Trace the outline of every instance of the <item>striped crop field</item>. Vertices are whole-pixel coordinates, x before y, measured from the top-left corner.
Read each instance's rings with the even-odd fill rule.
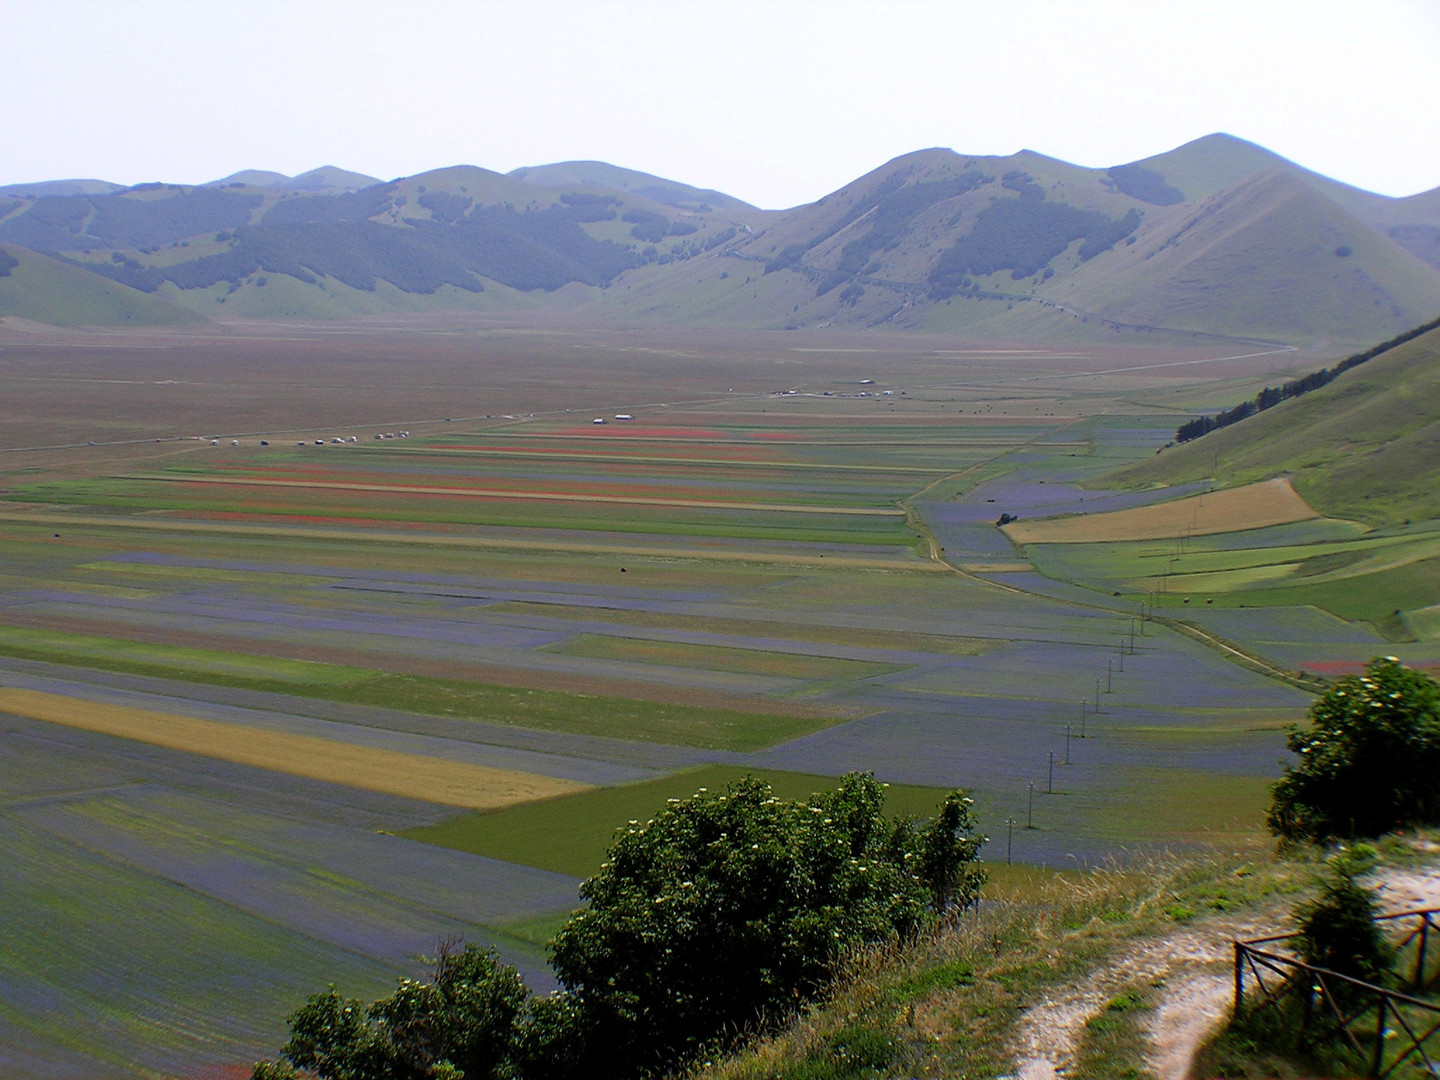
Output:
[[[716,615],[697,615],[623,607],[613,600],[607,603],[512,602],[493,605],[488,609],[493,613],[536,616],[541,618],[580,621],[603,621],[614,625],[683,631],[700,631],[738,636],[765,637],[796,641],[955,655],[980,655],[994,644],[984,639],[880,629],[730,618]]]
[[[454,806],[488,809],[580,791],[588,785],[554,778],[360,746],[322,739],[67,697],[30,690],[0,687],[0,711],[98,733],[303,777],[336,782],[368,790]]]
[[[1283,484],[1217,492],[1096,489],[1111,469],[1146,458],[1175,430],[1174,402],[1229,399],[1275,368],[1151,337],[1126,350],[1029,349],[869,332],[845,344],[835,330],[729,338],[636,330],[591,341],[580,335],[461,326],[437,335],[295,326],[131,349],[122,331],[82,347],[0,329],[12,392],[64,413],[65,447],[51,453],[44,415],[10,426],[0,465],[0,886],[17,911],[0,923],[0,1077],[123,1080],[235,1075],[284,1041],[284,1016],[329,981],[367,998],[424,969],[416,958],[451,935],[491,944],[548,992],[543,946],[619,828],[676,799],[752,772],[799,799],[858,769],[890,782],[891,810],[924,815],[955,787],[974,795],[981,829],[996,839],[1034,803],[1034,829],[1014,830],[1016,860],[1072,868],[1164,844],[1253,843],[1290,723],[1313,698],[1291,675],[1381,652],[1440,659],[1440,534],[1426,521],[1380,530],[1318,517]]]
[[[745,673],[820,682],[860,679],[904,670],[904,665],[820,655],[718,646],[689,642],[593,634],[582,634],[549,650],[567,655],[728,672]]]

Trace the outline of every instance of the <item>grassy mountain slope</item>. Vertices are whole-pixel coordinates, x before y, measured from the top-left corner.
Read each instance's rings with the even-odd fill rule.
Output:
[[[1439,276],[1388,237],[1371,228],[1296,178],[1271,170],[1248,179],[1176,215],[1152,218],[1131,247],[1079,270],[1072,282],[1041,290],[1043,295],[1117,320],[1204,330],[1227,325],[1267,337],[1349,337],[1362,326],[1378,337],[1421,323],[1440,309]]]
[[[299,191],[350,191],[363,189],[380,182],[377,178],[327,165],[306,172],[291,178],[285,186],[288,190]]]
[[[1389,204],[1399,201],[1339,182],[1307,169],[1261,146],[1224,133],[1215,133],[1192,141],[1170,151],[1132,163],[1161,175],[1171,184],[1183,192],[1187,201],[1196,201],[1216,194],[1258,173],[1278,171],[1301,181],[1363,219],[1368,220]]]
[[[352,191],[334,189],[366,178],[327,168],[286,181],[286,190],[234,180],[219,188],[148,185],[107,196],[69,196],[0,202],[0,238],[38,250],[142,293],[178,293],[185,307],[212,312],[211,304],[228,303],[226,313],[254,317],[333,317],[387,310],[531,306],[568,285],[601,286],[631,268],[688,259],[737,234],[729,212],[680,210],[634,194],[591,188],[541,187],[477,167],[457,166]],[[319,194],[294,189],[311,181],[327,185]]]
[[[260,317],[561,302],[586,305],[585,315],[624,321],[759,327],[872,326],[1009,336],[1055,336],[1120,327],[1361,344],[1423,321],[1440,307],[1440,196],[1393,200],[1336,184],[1240,139],[1212,136],[1142,162],[1106,169],[1083,168],[1028,150],[1006,157],[968,156],[937,148],[903,155],[812,204],[777,212],[756,210],[726,196],[598,162],[567,162],[501,173],[468,165],[440,169],[386,183],[328,167],[290,179],[255,171],[204,188],[151,183],[119,192],[0,198],[0,241],[23,245],[142,292],[182,293],[184,306]]]
[[[538,166],[517,168],[506,175],[540,187],[595,187],[620,192],[631,192],[661,204],[678,208],[698,210],[704,207],[720,210],[755,210],[754,206],[714,189],[702,189],[646,173],[614,166],[601,161],[569,161]]]
[[[1104,483],[1129,486],[1182,483],[1216,475],[1227,487],[1288,473],[1298,493],[1326,516],[1360,520],[1375,525],[1440,518],[1440,330],[1427,333],[1339,376],[1331,384],[1108,476]]]
[[[1390,198],[1341,183],[1305,168],[1255,144],[1225,134],[1215,134],[1130,165],[1152,171],[1182,191],[1190,202],[1210,197],[1258,173],[1274,170],[1300,181],[1368,225],[1382,231],[1432,267],[1440,268],[1440,188],[1404,198]]]
[[[160,297],[149,296],[116,283],[19,247],[0,245],[0,317],[9,316],[62,326],[168,325],[199,321],[197,315]]]
[[[243,186],[294,192],[336,193],[360,190],[381,182],[376,178],[331,166],[323,166],[293,177],[277,172],[265,170],[243,170],[201,186],[210,187]]]
[[[631,272],[603,301],[617,316],[754,325],[888,324],[942,331],[1037,334],[1076,332],[1076,318],[1195,332],[1294,338],[1330,336],[1350,343],[1385,337],[1427,318],[1440,304],[1440,273],[1294,176],[1275,170],[1254,174],[1198,203],[1185,203],[1163,175],[1145,172],[1085,169],[1026,150],[1009,158],[969,157],[934,149],[904,155],[811,205],[784,212],[697,263],[683,280],[659,273]]]
[[[35,198],[51,195],[59,196],[70,195],[100,195],[111,194],[125,190],[123,185],[95,179],[67,179],[0,186],[0,196],[8,196],[26,198]]]
[[[234,185],[265,188],[281,187],[291,179],[285,174],[268,170],[247,169],[234,173],[204,185],[210,187],[226,187]]]

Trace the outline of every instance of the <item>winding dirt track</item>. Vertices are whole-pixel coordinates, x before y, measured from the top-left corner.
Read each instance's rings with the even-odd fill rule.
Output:
[[[1157,1080],[1188,1080],[1196,1052],[1225,1019],[1231,1004],[1233,941],[1273,933],[1288,922],[1288,905],[1279,905],[1236,917],[1211,919],[1177,928],[1171,934],[1143,939],[1082,982],[1026,1011],[1017,1040],[1017,1076],[1022,1080],[1055,1080],[1073,1067],[1078,1043],[1087,1021],[1098,1014],[1112,998],[1137,982],[1163,986],[1159,1002],[1149,1015],[1148,1032],[1150,1047],[1147,1064]],[[1420,869],[1382,869],[1375,878],[1384,908],[1393,912],[1440,905],[1440,864]]]

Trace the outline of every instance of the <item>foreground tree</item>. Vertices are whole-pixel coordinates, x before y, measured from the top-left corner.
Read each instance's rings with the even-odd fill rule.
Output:
[[[599,873],[580,888],[586,903],[551,943],[553,964],[566,991],[539,1000],[530,995],[513,968],[500,965],[491,951],[442,949],[431,982],[401,980],[394,994],[369,1006],[344,998],[331,986],[289,1017],[291,1037],[277,1061],[257,1064],[252,1080],[293,1080],[300,1070],[326,1080],[494,1080],[627,1077],[671,1071],[701,1050],[770,1026],[830,989],[845,960],[859,947],[898,940],[975,903],[982,881],[971,801],[953,792],[925,826],[884,815],[884,786],[868,775],[850,774],[833,790],[803,803],[777,799],[766,784],[747,778],[722,794],[705,792],[671,803],[647,823],[632,822],[618,837]]]
[[[870,775],[851,774],[834,790],[802,803],[775,799],[767,785],[749,778],[723,793],[702,793],[671,804],[648,823],[632,822],[612,847],[608,862],[580,890],[588,905],[564,927],[552,945],[554,968],[576,1002],[586,1033],[585,1076],[620,1076],[663,1070],[703,1049],[775,1022],[829,988],[843,959],[860,946],[907,937],[941,912],[973,904],[984,876],[975,864],[983,838],[975,836],[971,803],[956,793],[924,830],[884,817],[884,787]]]
[[[288,1020],[291,1034],[278,1062],[262,1062],[255,1067],[252,1080],[289,1080],[299,1068],[327,1080],[503,1080],[516,1075],[523,1044],[523,1022],[530,996],[515,968],[500,964],[493,952],[470,944],[460,951],[442,943],[430,982],[402,979],[393,994],[366,1007],[360,1001],[343,998],[334,987],[312,996]]]
[[[1286,746],[1299,757],[1275,785],[1268,823],[1273,833],[1285,839],[1322,841],[1345,836],[1377,836],[1402,826],[1440,822],[1440,684],[1390,657],[1370,661],[1363,675],[1343,678],[1311,706],[1308,727],[1290,726]]]

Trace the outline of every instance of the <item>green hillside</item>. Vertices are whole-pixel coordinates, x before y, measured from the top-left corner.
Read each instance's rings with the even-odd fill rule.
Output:
[[[512,170],[507,176],[543,187],[593,187],[633,193],[664,205],[686,209],[755,210],[750,204],[714,189],[702,189],[639,171],[622,168],[599,161],[569,161]]]
[[[1273,169],[1255,174],[1198,202],[1186,202],[1166,177],[1137,167],[1086,169],[1027,150],[1006,158],[966,156],[936,148],[902,156],[811,205],[784,212],[700,260],[681,278],[657,272],[630,272],[602,300],[613,317],[761,326],[878,325],[946,332],[1052,336],[1116,326],[1300,340],[1322,337],[1355,344],[1386,337],[1426,319],[1440,306],[1440,272],[1294,175]]]
[[[1107,486],[1176,485],[1214,476],[1227,487],[1289,473],[1296,490],[1324,515],[1362,521],[1376,526],[1440,518],[1440,330],[1435,330],[1342,374],[1328,385],[1105,477]]]
[[[0,317],[14,317],[61,326],[169,325],[199,321],[201,317],[160,297],[153,297],[22,248],[0,244]]]
[[[251,170],[202,187],[152,183],[109,193],[66,187],[0,196],[0,242],[20,245],[143,293],[162,294],[207,314],[224,303],[229,318],[333,317],[387,311],[581,305],[583,314],[608,320],[725,327],[795,328],[846,325],[1045,339],[1128,329],[1353,345],[1383,339],[1440,311],[1440,196],[1391,199],[1335,183],[1244,140],[1215,134],[1154,158],[1105,169],[1085,168],[1029,150],[1001,158],[930,149],[900,156],[813,203],[783,211],[760,211],[726,195],[599,162],[564,162],[501,173],[464,164],[386,182],[327,166],[294,178]]]
[[[1182,191],[1190,202],[1213,196],[1261,172],[1276,171],[1301,182],[1363,222],[1385,234],[1432,267],[1440,268],[1440,187],[1405,198],[1391,198],[1343,184],[1305,168],[1262,147],[1228,135],[1214,134],[1123,168],[1147,170]]]
[[[1058,301],[1118,321],[1202,330],[1243,327],[1260,336],[1286,339],[1324,337],[1355,341],[1357,330],[1370,337],[1383,337],[1429,319],[1440,306],[1435,270],[1296,178],[1275,170],[1253,177],[1162,221],[1152,214],[1133,244],[1106,261],[1080,270],[1069,284],[1045,293]]]
[[[474,166],[458,166],[352,190],[345,189],[370,178],[326,167],[276,185],[267,174],[243,173],[219,186],[146,185],[109,195],[69,195],[0,201],[0,240],[26,247],[139,292],[175,297],[183,306],[208,313],[225,303],[227,317],[341,317],[372,312],[533,306],[567,286],[603,287],[627,270],[688,260],[734,237],[741,226],[728,211],[683,210],[631,193],[584,187],[543,187]]]
[[[1152,171],[1183,192],[1187,201],[1196,201],[1216,194],[1262,172],[1277,171],[1301,181],[1354,214],[1368,220],[1374,215],[1384,213],[1383,208],[1399,201],[1336,181],[1307,169],[1261,146],[1224,133],[1215,133],[1192,141],[1170,151],[1133,163],[1137,167]]]
[[[100,195],[111,194],[124,190],[123,185],[96,179],[68,179],[29,183],[23,183],[0,186],[0,196],[30,199],[46,196],[83,195]]]

